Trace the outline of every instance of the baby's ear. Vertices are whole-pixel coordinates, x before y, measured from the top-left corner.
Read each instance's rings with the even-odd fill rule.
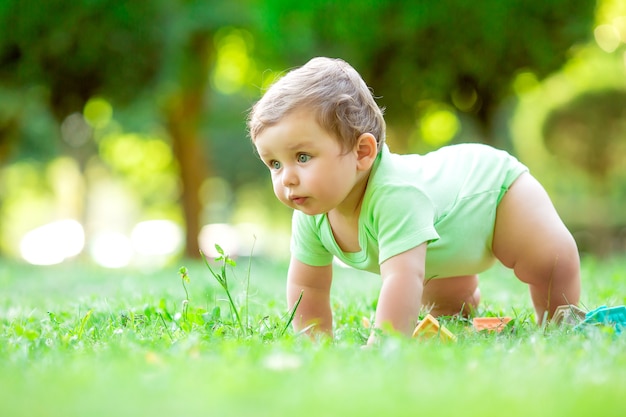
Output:
[[[360,170],[366,170],[370,169],[374,162],[378,153],[377,144],[376,138],[370,133],[363,133],[357,140],[356,144],[355,149],[357,156],[357,168]]]

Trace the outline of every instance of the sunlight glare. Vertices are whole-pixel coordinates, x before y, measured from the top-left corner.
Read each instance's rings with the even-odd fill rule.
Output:
[[[83,251],[85,240],[85,236],[83,228],[79,222],[69,219],[52,222],[37,228],[25,234],[20,243],[20,251],[23,258],[28,262],[35,265],[52,265],[60,263],[67,259],[75,256]]]
[[[162,256],[174,254],[182,249],[183,243],[183,233],[180,227],[175,223],[169,220],[151,220],[138,223],[133,229],[131,235],[131,239],[133,247],[138,254],[152,256]]]
[[[517,73],[512,83],[513,89],[517,95],[528,93],[537,88],[540,87],[540,83],[537,78],[535,74],[529,71],[524,71]]]
[[[617,16],[613,21],[613,25],[616,30],[617,30],[621,42],[626,43],[626,16]]]
[[[103,128],[111,121],[113,112],[111,104],[103,98],[97,97],[89,99],[84,108],[83,113],[84,119],[94,128]]]
[[[253,64],[249,56],[249,45],[252,40],[250,35],[246,31],[230,28],[225,28],[218,32],[216,36],[217,60],[213,77],[213,81],[217,90],[225,94],[232,94],[237,92],[245,86],[246,80],[252,69]]]
[[[420,130],[421,136],[425,143],[434,146],[441,146],[451,141],[458,132],[460,128],[460,123],[455,113],[445,105],[441,104],[433,104],[426,112],[423,116],[420,122]]]
[[[594,35],[596,42],[601,49],[608,53],[614,52],[619,46],[621,42],[620,38],[620,34],[616,28],[612,25],[608,24],[601,24],[595,28]]]
[[[215,248],[216,243],[222,248],[227,255],[234,256],[238,255],[240,251],[240,241],[238,232],[236,228],[228,224],[218,223],[206,225],[202,228],[198,237],[200,248],[207,257],[212,258],[218,257],[219,255]]]
[[[126,236],[119,232],[104,232],[97,235],[90,244],[90,253],[94,261],[101,266],[108,268],[121,268],[129,265],[133,256],[133,250],[131,240]]]

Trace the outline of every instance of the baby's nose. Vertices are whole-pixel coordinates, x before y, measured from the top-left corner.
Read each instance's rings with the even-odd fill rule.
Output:
[[[290,186],[296,184],[297,184],[298,179],[297,175],[296,170],[297,169],[289,167],[285,167],[283,168],[282,177],[282,182],[284,186]]]

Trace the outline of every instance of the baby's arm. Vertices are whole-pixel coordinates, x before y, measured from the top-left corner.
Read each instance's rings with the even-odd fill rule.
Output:
[[[303,263],[292,257],[289,267],[287,283],[287,299],[290,311],[298,300],[302,293],[302,298],[298,306],[293,322],[294,330],[299,331],[312,324],[315,324],[309,333],[320,333],[332,336],[332,313],[330,305],[330,291],[332,279],[332,265],[324,266],[311,266]]]
[[[380,292],[376,314],[375,328],[384,329],[391,325],[392,329],[410,336],[416,324],[421,306],[425,265],[426,243],[390,258],[381,265],[382,287]],[[368,343],[373,343],[376,336],[372,336]]]

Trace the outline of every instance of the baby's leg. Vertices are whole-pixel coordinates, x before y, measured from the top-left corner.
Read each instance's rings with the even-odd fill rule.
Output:
[[[446,278],[431,279],[424,282],[422,298],[422,305],[426,307],[432,307],[430,312],[434,317],[460,314],[465,316],[478,306],[480,299],[480,292],[478,288],[478,279],[477,275],[471,275]]]
[[[512,185],[501,201],[497,209],[493,245],[493,253],[506,266],[513,269],[518,278],[529,285],[531,296],[537,315],[537,319],[540,324],[546,312],[550,318],[559,305],[578,303],[580,294],[580,262],[576,243],[558,215],[545,190],[533,176],[525,172]]]

